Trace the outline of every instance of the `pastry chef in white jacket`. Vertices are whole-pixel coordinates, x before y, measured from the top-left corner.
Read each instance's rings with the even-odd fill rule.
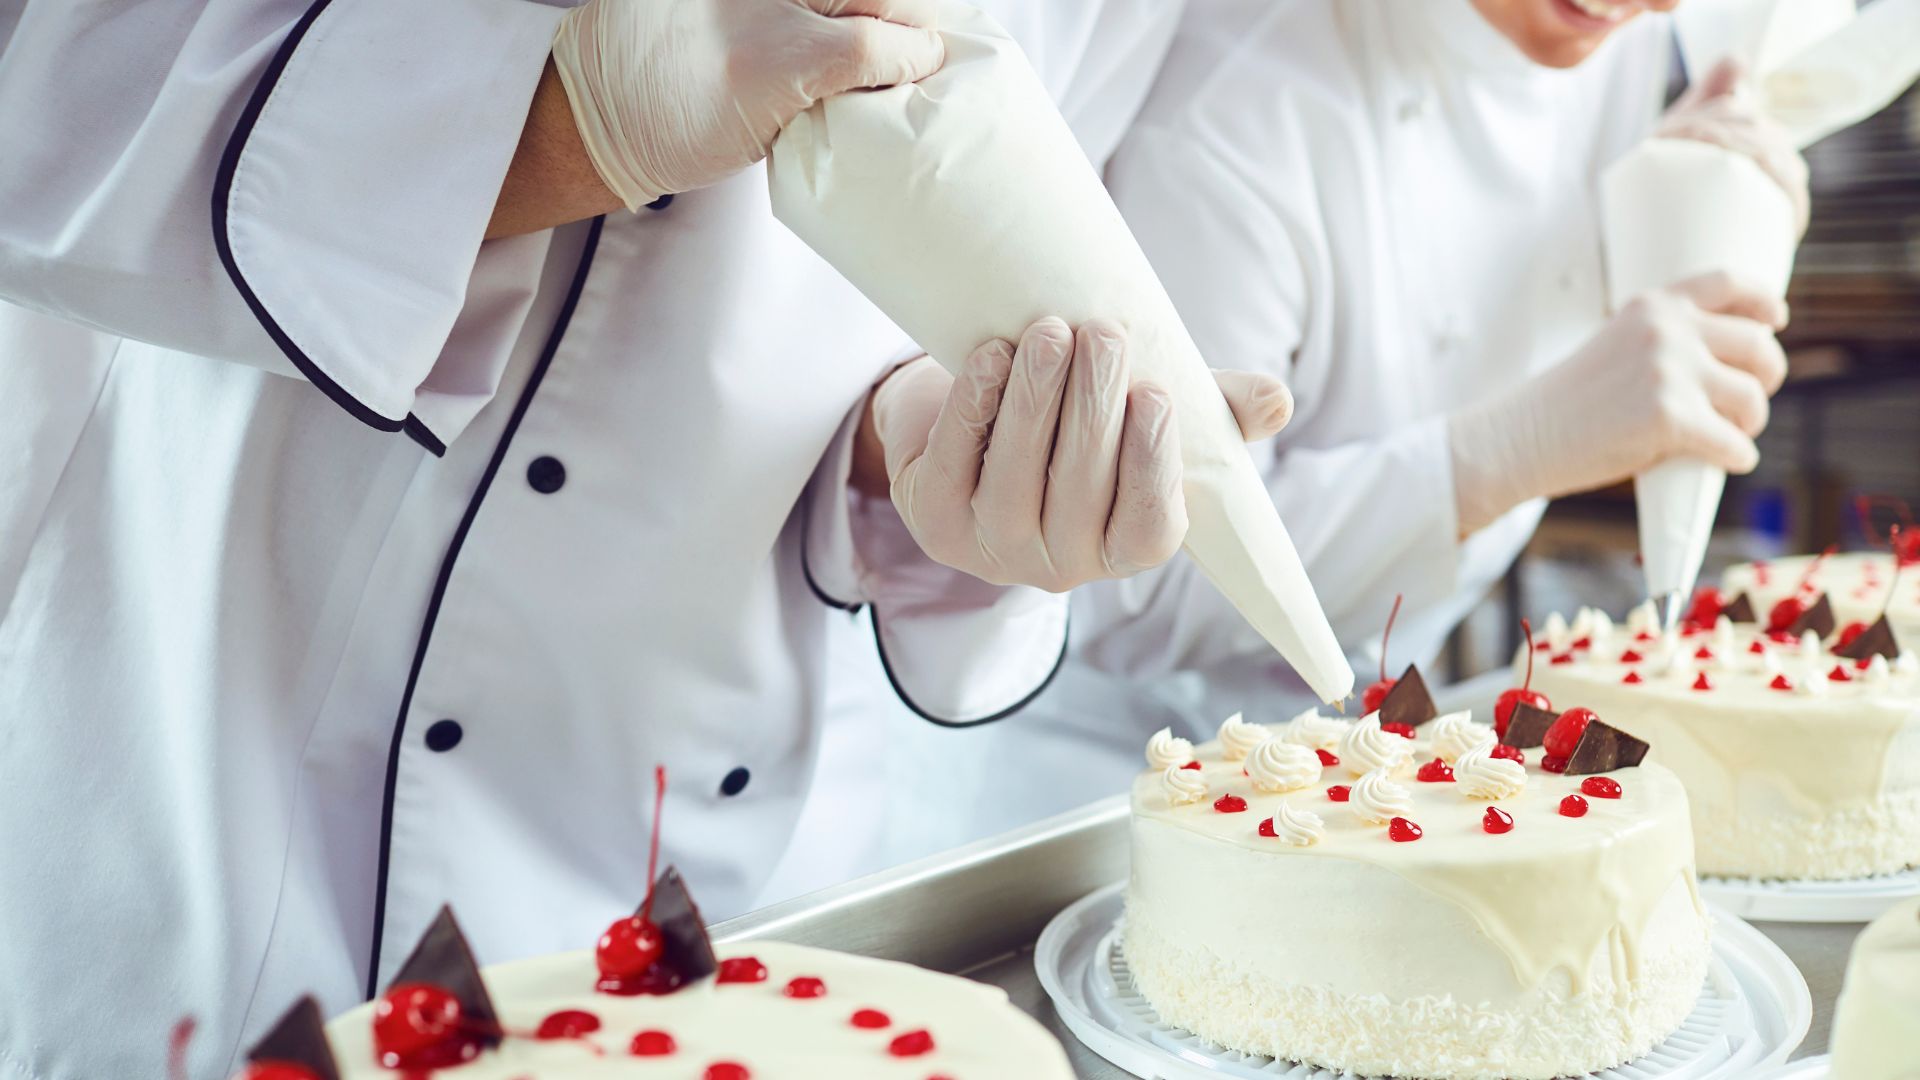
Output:
[[[1364,682],[1377,678],[1379,636],[1396,593],[1406,597],[1393,633],[1387,674],[1433,659],[1448,632],[1503,574],[1533,533],[1547,497],[1620,479],[1680,451],[1746,472],[1785,363],[1772,331],[1785,320],[1782,302],[1733,283],[1702,281],[1609,314],[1596,209],[1599,172],[1659,125],[1673,46],[1668,0],[1192,0],[1148,101],[1105,172],[1110,188],[1210,364],[1284,374],[1296,398],[1296,415],[1281,438],[1254,450],[1327,612]],[[1014,727],[974,740],[935,730],[906,730],[896,769],[900,802],[943,809],[896,817],[930,835],[896,854],[963,840],[1117,791],[1138,768],[1144,738],[1163,724],[1200,739],[1236,709],[1261,722],[1281,722],[1315,701],[1183,559],[1148,574],[1080,589],[1074,600],[1073,654],[1051,691]],[[1664,129],[1749,151],[1806,210],[1805,168],[1787,140],[1748,108],[1729,70],[1702,77],[1666,116]]]
[[[1033,587],[994,587],[923,557],[886,500],[850,493],[877,455],[913,454],[915,432],[943,468],[979,468],[978,523],[1022,540],[1005,504],[1041,492],[1056,426],[1172,485],[1135,488],[1146,528],[1068,532],[1117,573],[1167,557],[1178,544],[1177,463],[1165,396],[1125,382],[1120,341],[1054,325],[979,357],[970,407],[1010,385],[996,432],[934,424],[950,381],[912,364],[901,333],[772,218],[759,157],[781,122],[821,93],[918,77],[941,60],[907,0],[597,0],[578,10],[523,0],[192,0],[129,5],[0,0],[0,607],[0,1074],[30,1080],[157,1077],[174,1020],[197,1016],[189,1075],[209,1080],[301,992],[338,1011],[386,981],[442,903],[452,901],[484,961],[585,947],[644,894],[653,764],[671,766],[666,848],[714,919],[747,906],[788,841],[820,737],[823,626],[834,605],[870,604],[901,685],[925,711],[974,722],[1014,709],[1048,679],[1064,649],[1065,599]],[[1095,155],[1108,151],[1146,90],[1178,8],[1159,0],[1008,0],[997,7]],[[998,579],[1072,585],[1066,562],[1034,568],[1060,520],[1038,497],[1017,509],[1048,534],[995,566]],[[1283,401],[1269,378],[1247,400]]]

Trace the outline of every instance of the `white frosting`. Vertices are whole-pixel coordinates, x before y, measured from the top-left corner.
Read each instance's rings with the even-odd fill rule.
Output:
[[[1218,738],[1228,760],[1241,760],[1268,738],[1270,733],[1264,726],[1245,722],[1241,713],[1236,712],[1221,725],[1218,732]]]
[[[1357,776],[1376,770],[1396,771],[1412,758],[1414,742],[1394,733],[1382,731],[1378,711],[1367,714],[1353,724],[1340,738],[1336,755],[1352,775]]]
[[[700,984],[667,996],[616,996],[594,992],[596,974],[591,951],[552,955],[489,967],[482,974],[505,1031],[532,1032],[554,1011],[589,1010],[603,1023],[601,1029],[580,1039],[540,1040],[513,1036],[472,1062],[432,1074],[446,1080],[623,1080],[646,1077],[699,1077],[708,1064],[724,1060],[746,1066],[756,1078],[829,1076],[849,1080],[894,1080],[939,1075],[1072,1080],[1073,1072],[1059,1043],[995,987],[903,964],[776,942],[753,942],[721,947],[722,958],[755,956],[769,969],[764,983]],[[371,1035],[371,1005],[361,1005],[328,1024],[328,1035],[345,1080],[397,1080],[403,1075],[375,1066]],[[628,1053],[633,1036],[642,1030],[665,1030],[677,1045],[672,1056],[639,1059]],[[891,1039],[917,1029],[930,1033],[935,1048],[923,1056],[896,1058],[887,1053]],[[798,975],[820,978],[827,990],[819,999],[792,999],[781,992]],[[892,1023],[881,1029],[854,1028],[848,1018],[862,1007],[882,1010]]]
[[[1192,770],[1177,766],[1169,766],[1161,772],[1161,784],[1168,801],[1175,805],[1195,803],[1205,799],[1208,793],[1208,785],[1201,770]]]
[[[1282,802],[1271,819],[1276,838],[1292,846],[1301,847],[1311,846],[1319,842],[1326,832],[1324,821],[1318,814],[1289,802]]]
[[[1353,722],[1320,714],[1317,709],[1309,708],[1294,717],[1282,732],[1282,737],[1291,742],[1320,749],[1334,750],[1352,726]]]
[[[1911,651],[1879,677],[1830,652],[1815,634],[1784,644],[1770,642],[1753,624],[1734,624],[1732,648],[1720,649],[1720,664],[1709,672],[1711,690],[1695,690],[1691,671],[1686,677],[1653,678],[1650,662],[1621,662],[1621,650],[1581,653],[1569,664],[1535,665],[1534,686],[1561,707],[1577,704],[1592,708],[1605,720],[1650,742],[1650,759],[1671,767],[1688,787],[1701,872],[1735,877],[1839,879],[1894,872],[1920,864],[1920,675],[1902,668]],[[1680,652],[1689,656],[1709,635],[1697,633],[1684,638]],[[1791,693],[1770,686],[1781,673],[1788,677]],[[1850,675],[1844,682],[1829,678],[1837,665]],[[1642,674],[1637,685],[1622,682],[1630,670]]]
[[[1193,760],[1193,747],[1190,741],[1173,735],[1169,727],[1163,727],[1151,737],[1145,750],[1147,765],[1157,770],[1188,763]]]
[[[1465,751],[1454,765],[1455,781],[1460,792],[1469,798],[1487,800],[1507,799],[1519,794],[1525,787],[1527,779],[1526,769],[1520,762],[1492,756],[1492,744],[1484,744]]]
[[[1571,643],[1570,628],[1565,619],[1557,611],[1550,614],[1544,625],[1544,636],[1554,653],[1564,652]]]
[[[1657,633],[1659,629],[1660,617],[1653,601],[1649,598],[1630,610],[1627,620],[1627,626],[1630,633],[1637,636],[1642,633]]]
[[[1349,805],[1359,819],[1370,824],[1386,825],[1395,817],[1406,817],[1413,811],[1409,789],[1393,781],[1389,769],[1376,769],[1365,774],[1350,788]]]
[[[1440,716],[1433,721],[1429,730],[1435,756],[1445,761],[1454,762],[1469,750],[1477,746],[1496,743],[1496,736],[1490,726],[1473,723],[1470,710]]]
[[[1920,978],[1920,899],[1904,901],[1875,919],[1854,941],[1844,986],[1836,1006],[1832,1034],[1832,1076],[1837,1080],[1909,1080],[1920,1075]]]
[[[1161,1018],[1223,1046],[1352,1073],[1440,1078],[1549,1078],[1583,1074],[1638,1057],[1675,1029],[1696,1004],[1708,960],[1708,922],[1692,888],[1692,846],[1684,794],[1672,773],[1656,765],[1617,771],[1623,798],[1594,801],[1586,817],[1565,818],[1556,807],[1583,779],[1529,770],[1525,789],[1500,805],[1516,822],[1506,835],[1483,832],[1484,803],[1467,798],[1456,783],[1409,783],[1410,820],[1423,827],[1423,838],[1398,844],[1356,813],[1328,813],[1310,792],[1261,794],[1209,743],[1196,750],[1216,789],[1246,794],[1249,813],[1167,804],[1152,773],[1141,773],[1133,789],[1133,846],[1124,949],[1136,985]],[[1303,848],[1258,835],[1262,819],[1319,806],[1324,833]]]
[[[1266,792],[1282,792],[1296,790],[1318,782],[1322,771],[1322,766],[1316,751],[1278,738],[1270,738],[1259,745],[1246,759],[1246,772],[1255,790]]]

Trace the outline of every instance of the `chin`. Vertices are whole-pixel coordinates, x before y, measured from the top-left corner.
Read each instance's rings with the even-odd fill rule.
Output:
[[[1475,6],[1492,25],[1515,44],[1534,63],[1553,68],[1572,68],[1587,60],[1610,35],[1648,9],[1669,9],[1676,0],[1474,0]]]

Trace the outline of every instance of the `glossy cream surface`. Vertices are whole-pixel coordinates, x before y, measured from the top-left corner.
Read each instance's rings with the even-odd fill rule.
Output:
[[[1920,1077],[1920,901],[1906,901],[1876,918],[1856,939],[1835,1013],[1832,1041],[1832,1080],[1913,1080]]]
[[[754,956],[769,968],[766,982],[716,985],[711,979],[668,997],[622,997],[595,992],[595,966],[590,952],[562,954],[489,967],[483,974],[507,1032],[519,1033],[468,1065],[433,1073],[434,1080],[700,1080],[707,1067],[720,1061],[744,1065],[753,1080],[924,1080],[935,1075],[961,1080],[1030,1077],[1039,1080],[1071,1080],[1073,1075],[1060,1044],[996,988],[914,966],[781,943],[765,942],[722,948],[721,957]],[[370,1004],[348,1012],[327,1026],[345,1080],[416,1077],[382,1068],[374,1061]],[[602,1029],[581,1039],[544,1041],[525,1037],[553,1012],[575,1009],[591,1012],[602,1020]],[[643,1030],[666,1031],[678,1046],[672,1055],[640,1058],[628,1053],[635,1034]],[[888,1049],[893,1038],[916,1029],[931,1033],[935,1048],[922,1056],[896,1057]],[[805,975],[824,980],[827,992],[819,998],[795,999],[782,994],[789,980]],[[880,1009],[892,1022],[880,1030],[855,1027],[850,1018],[860,1009]]]

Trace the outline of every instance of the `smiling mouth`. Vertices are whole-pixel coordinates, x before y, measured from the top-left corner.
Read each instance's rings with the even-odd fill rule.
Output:
[[[1631,5],[1608,2],[1610,0],[1566,0],[1569,4],[1587,16],[1607,22],[1617,23],[1625,19],[1631,12]]]

